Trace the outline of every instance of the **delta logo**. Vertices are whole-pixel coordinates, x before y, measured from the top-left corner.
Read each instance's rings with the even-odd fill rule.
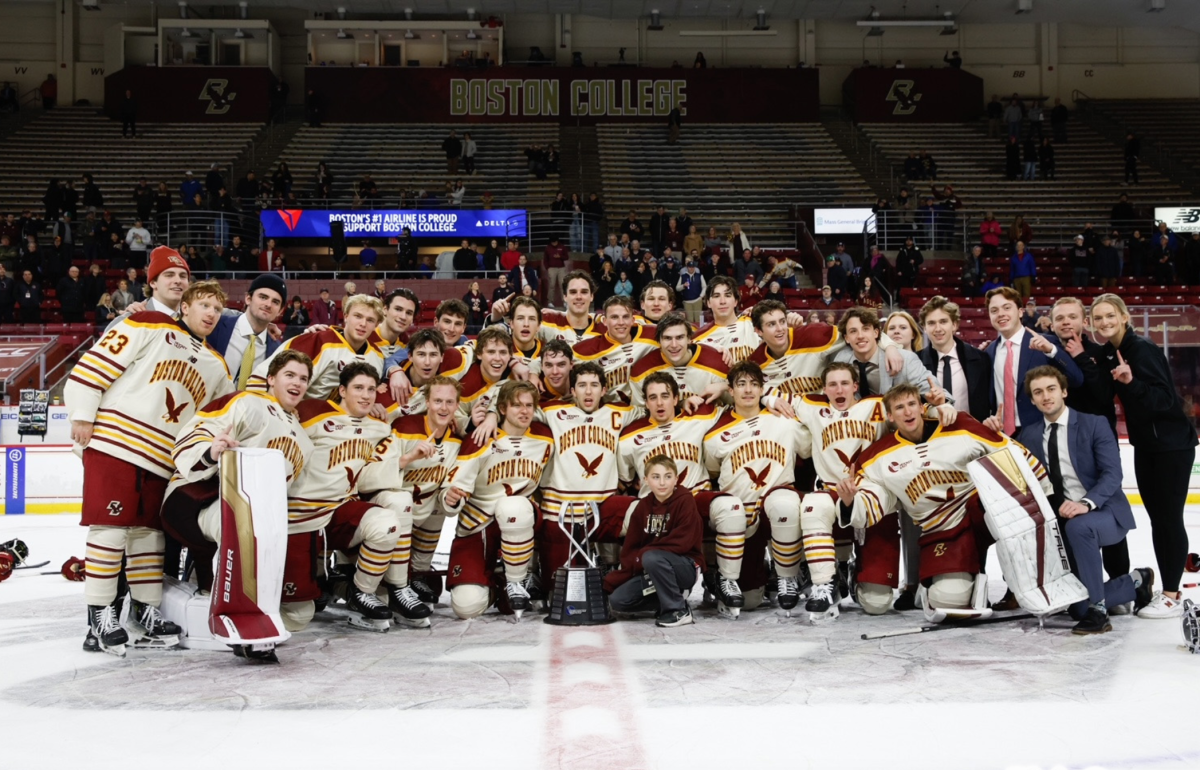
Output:
[[[302,210],[276,210],[279,216],[287,227],[289,231],[294,231],[300,222],[303,212]]]

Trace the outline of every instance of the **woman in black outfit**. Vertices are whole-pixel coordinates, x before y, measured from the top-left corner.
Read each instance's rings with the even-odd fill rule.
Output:
[[[1134,463],[1137,485],[1152,526],[1152,539],[1160,573],[1162,590],[1149,605],[1139,611],[1139,617],[1174,618],[1183,615],[1179,589],[1188,551],[1188,538],[1184,522],[1184,511],[1197,442],[1196,432],[1184,413],[1165,355],[1157,345],[1134,332],[1124,300],[1113,294],[1102,294],[1095,299],[1091,308],[1092,322],[1100,341],[1106,343],[1095,357],[1100,379],[1109,378],[1113,391],[1122,404],[1130,442],[1134,449]]]

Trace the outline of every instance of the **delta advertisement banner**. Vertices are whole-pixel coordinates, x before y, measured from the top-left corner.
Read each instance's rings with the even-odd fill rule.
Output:
[[[406,227],[414,237],[439,238],[525,238],[527,230],[527,215],[525,210],[474,210],[452,209],[416,210],[264,210],[259,217],[266,238],[331,238],[331,222],[341,220],[346,238],[400,237]]]
[[[852,71],[843,84],[843,99],[856,122],[963,122],[977,119],[985,109],[983,79],[962,70],[951,68],[920,69],[914,68],[860,68]]]
[[[574,68],[508,67],[486,70],[373,67],[306,67],[305,90],[312,90],[323,115],[330,121],[373,123],[455,122],[460,123],[549,122],[566,125],[620,122],[660,122],[665,132],[668,114],[677,105],[684,122],[710,123],[815,122],[819,120],[819,76],[816,69],[764,69]]]

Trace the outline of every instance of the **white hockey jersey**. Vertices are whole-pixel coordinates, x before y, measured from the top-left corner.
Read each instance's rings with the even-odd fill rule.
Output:
[[[223,358],[215,350],[191,334],[183,323],[158,312],[149,311],[128,316],[117,322],[73,367],[63,392],[70,420],[95,423],[89,447],[130,463],[163,478],[169,478],[175,466],[172,458],[176,437],[200,407],[235,390]]]
[[[694,493],[712,489],[710,474],[704,464],[703,451],[704,438],[724,411],[713,404],[705,404],[691,415],[682,414],[675,417],[668,423],[658,423],[648,416],[635,421],[622,431],[618,451],[618,470],[620,482],[627,484],[643,479],[647,462],[654,456],[665,455],[674,460],[678,469],[678,483]],[[649,486],[643,484],[639,491],[640,498],[650,494]]]
[[[694,341],[708,345],[720,351],[728,351],[733,355],[735,363],[748,359],[762,342],[755,329],[749,312],[738,315],[733,324],[718,325],[714,322],[703,325],[694,336]]]
[[[837,327],[823,324],[812,324],[807,326],[789,329],[789,346],[786,352],[777,358],[770,353],[765,343],[759,345],[749,359],[761,367],[766,378],[765,392],[792,395],[822,392],[824,384],[819,376],[842,345]]]
[[[857,477],[859,488],[852,510],[851,526],[861,528],[875,524],[887,513],[901,506],[925,532],[951,531],[961,523],[967,504],[978,493],[967,472],[967,463],[1010,444],[1010,439],[992,431],[965,413],[959,413],[955,422],[948,426],[938,425],[927,440],[921,443],[910,442],[895,432],[872,444],[862,455]],[[1037,459],[1021,447],[1035,475],[1048,494],[1051,490],[1046,470]],[[926,431],[937,422],[926,420]]]
[[[650,352],[634,364],[630,376],[631,404],[635,407],[645,407],[644,391],[646,379],[656,372],[663,371],[672,375],[681,392],[680,397],[681,401],[695,395],[701,394],[710,386],[717,383],[726,383],[729,369],[719,351],[706,345],[696,344],[691,357],[682,365],[676,366],[669,363],[660,349]]]
[[[268,394],[243,391],[228,395],[204,406],[182,430],[173,452],[175,471],[168,485],[167,496],[181,486],[210,478],[216,474],[218,463],[208,456],[213,438],[224,433],[230,434],[242,448],[264,448],[280,450],[284,456],[288,472],[287,481],[289,486],[303,470],[306,458],[313,453],[313,445],[296,416],[284,410],[274,398]]]
[[[794,485],[796,458],[811,453],[811,436],[797,421],[774,415],[765,409],[750,418],[742,418],[732,409],[725,409],[704,439],[703,449],[706,466],[711,473],[719,473],[718,489],[731,494],[741,500],[748,515],[748,526],[757,520],[760,498],[773,487]]]
[[[364,472],[359,482],[360,491],[365,495],[388,489],[400,489],[408,492],[412,495],[414,519],[423,519],[433,513],[438,503],[438,493],[457,461],[463,443],[450,426],[439,435],[434,435],[426,416],[419,414],[399,417],[391,424],[391,435],[388,440],[394,447],[395,462],[369,466]],[[433,455],[413,461],[404,469],[399,469],[399,459],[423,442],[434,444],[435,450]]]
[[[346,501],[357,499],[358,481],[366,466],[371,463],[398,463],[395,447],[387,439],[392,431],[387,423],[369,416],[362,418],[352,417],[340,404],[313,399],[300,402],[296,415],[313,446],[313,452],[307,457],[303,469],[290,484],[288,501],[289,535],[319,530],[328,524],[336,508]]]
[[[589,316],[589,324],[580,332],[570,325],[565,312],[547,309],[542,310],[542,320],[539,330],[539,338],[545,342],[560,339],[565,341],[572,347],[585,340],[605,334],[606,328],[602,320],[593,314]]]
[[[546,425],[552,436],[554,449],[553,457],[542,481],[542,507],[544,518],[557,521],[559,512],[564,506],[568,509],[568,520],[583,520],[585,513],[580,503],[601,502],[618,492],[617,447],[622,430],[634,420],[637,412],[632,408],[621,404],[605,403],[589,414],[570,401],[558,401],[542,407]]]
[[[858,463],[860,455],[873,443],[883,437],[887,427],[886,413],[880,396],[869,397],[858,401],[847,410],[834,410],[825,394],[794,396],[787,400],[795,412],[803,430],[810,434],[809,440],[817,477],[817,486],[831,486],[847,476],[850,465]]]
[[[574,346],[574,363],[593,362],[598,363],[604,370],[606,379],[605,384],[606,398],[618,397],[627,403],[631,397],[630,384],[630,376],[634,365],[644,357],[659,351],[658,343],[654,340],[655,330],[653,326],[637,326],[632,327],[630,343],[619,343],[607,334],[590,338]]]
[[[362,361],[371,364],[382,378],[384,357],[381,351],[368,339],[359,350],[354,350],[339,329],[332,327],[319,332],[298,335],[285,342],[270,356],[256,366],[246,383],[246,390],[266,393],[267,389],[267,374],[271,360],[283,350],[288,349],[297,350],[308,355],[313,360],[313,372],[309,382],[307,397],[328,400],[336,395],[341,371],[348,363]]]
[[[553,450],[553,436],[543,423],[533,422],[524,435],[510,435],[500,430],[495,438],[487,440],[481,447],[469,438],[465,440],[456,464],[447,477],[438,500],[449,513],[457,509],[445,504],[445,491],[453,487],[468,493],[469,497],[462,502],[456,532],[460,536],[469,535],[486,527],[492,520],[498,503],[504,498],[518,496],[530,498],[536,490]]]

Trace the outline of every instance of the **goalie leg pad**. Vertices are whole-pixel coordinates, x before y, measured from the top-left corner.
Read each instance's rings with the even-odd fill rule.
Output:
[[[1037,615],[1053,614],[1089,597],[1087,590],[1071,572],[1065,545],[1054,515],[1046,496],[1023,454],[1014,446],[1009,446],[970,463],[967,469],[978,490],[978,495],[984,509],[984,521],[997,545],[997,552],[1005,581],[1023,608]]]
[[[209,625],[213,635],[231,645],[274,643],[286,640],[290,635],[283,625],[279,610],[280,597],[283,591],[285,558],[287,550],[287,473],[284,457],[279,450],[257,449],[238,449],[223,452],[220,462],[220,528]]]

